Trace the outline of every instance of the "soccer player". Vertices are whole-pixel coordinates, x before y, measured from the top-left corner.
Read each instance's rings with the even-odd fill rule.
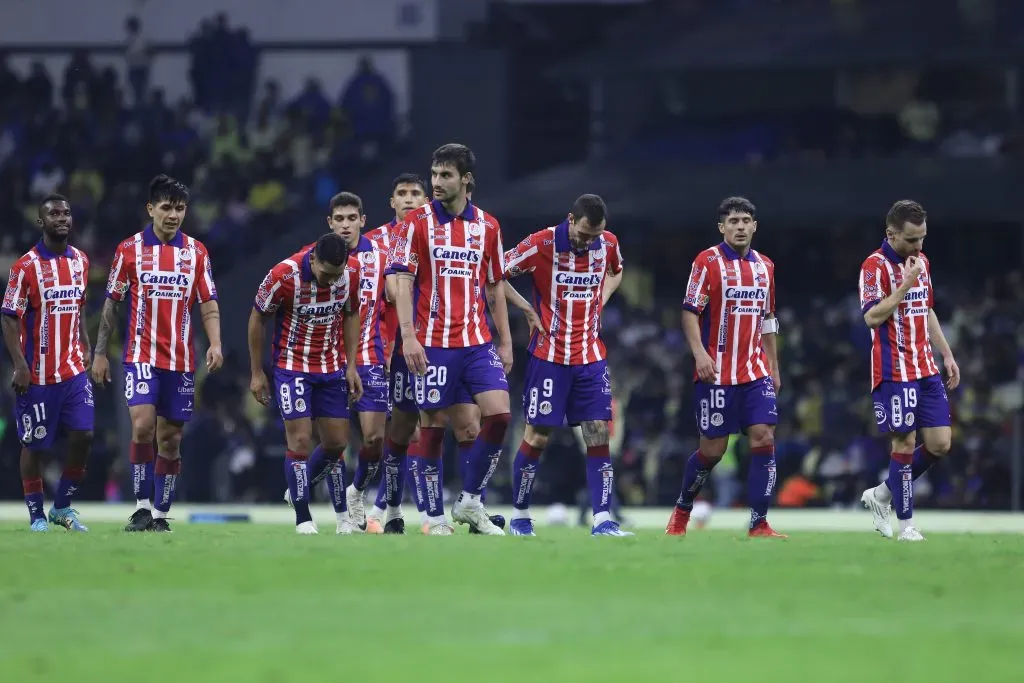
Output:
[[[532,333],[523,399],[527,429],[513,465],[513,513],[509,528],[512,535],[535,536],[534,527],[529,508],[532,488],[541,455],[553,431],[564,424],[581,426],[586,447],[587,477],[594,517],[592,536],[631,536],[612,519],[610,511],[614,477],[609,448],[609,423],[612,418],[611,383],[604,344],[599,338],[602,307],[621,282],[622,260],[617,238],[606,230],[607,209],[601,197],[587,193],[576,200],[565,221],[556,226],[533,233],[505,254],[506,278],[531,272],[535,298],[539,303],[543,330]]]
[[[274,344],[274,392],[285,427],[287,444],[285,467],[289,502],[295,510],[297,534],[308,535],[319,533],[309,511],[309,493],[311,486],[328,474],[340,459],[347,444],[349,427],[349,402],[357,404],[362,395],[362,385],[357,367],[353,362],[344,371],[341,349],[337,341],[340,332],[349,358],[356,358],[360,339],[360,321],[358,308],[359,272],[349,266],[349,251],[345,240],[332,232],[318,239],[313,249],[304,249],[271,269],[260,285],[248,323],[248,342],[251,364],[250,390],[257,401],[266,406],[270,401],[269,383],[263,369],[263,352],[266,321],[273,316],[279,327]],[[324,459],[314,472],[306,466],[312,450],[313,419],[317,423]],[[352,525],[339,517],[337,534],[353,533]]]
[[[444,515],[440,471],[444,432],[450,409],[457,402],[460,392],[467,392],[481,409],[480,431],[472,450],[468,475],[452,511],[453,521],[468,524],[485,535],[504,535],[490,519],[480,497],[499,460],[510,418],[510,408],[506,372],[511,368],[512,352],[503,280],[504,267],[499,222],[467,200],[467,185],[471,182],[475,158],[468,146],[449,144],[434,150],[431,171],[433,201],[410,213],[394,237],[387,270],[393,283],[406,363],[415,377],[414,396],[421,413],[420,443],[422,452],[416,473],[417,493],[426,503],[429,531],[433,535],[451,535],[454,531]],[[501,340],[495,348],[484,313],[485,304],[494,319]]]
[[[12,385],[16,395],[15,418],[21,443],[20,470],[32,531],[48,531],[48,524],[43,512],[43,485],[38,454],[51,448],[60,429],[67,433],[68,453],[52,506],[48,514],[49,522],[73,531],[89,531],[70,504],[88,465],[93,434],[94,400],[87,373],[91,354],[83,314],[90,261],[84,252],[67,244],[72,224],[71,206],[65,197],[54,194],[46,196],[39,205],[37,222],[43,233],[42,239],[12,266],[1,310],[3,338],[14,365]]]
[[[885,538],[892,538],[893,531],[889,521],[890,503],[895,507],[900,529],[899,541],[920,541],[925,539],[913,524],[913,482],[949,451],[951,444],[951,414],[946,389],[953,390],[959,385],[960,372],[934,310],[934,292],[929,261],[921,251],[927,232],[926,213],[919,203],[902,199],[893,205],[886,216],[886,240],[862,264],[859,284],[860,300],[865,322],[871,330],[872,344],[871,366],[874,412],[879,431],[890,435],[891,451],[888,479],[875,487],[864,491],[860,500],[872,512],[875,527]],[[933,342],[942,356],[947,378],[944,387],[932,348]],[[924,444],[915,448],[918,430]]]
[[[186,185],[161,173],[150,182],[147,211],[153,222],[118,246],[111,267],[91,372],[94,381],[101,385],[110,381],[110,368],[107,353],[110,335],[117,323],[119,304],[127,297],[129,301],[128,322],[123,357],[126,399],[132,423],[130,454],[137,507],[124,531],[172,531],[167,520],[181,466],[180,446],[183,427],[193,413],[195,357],[193,338],[192,308],[197,301],[209,345],[205,358],[208,370],[215,373],[223,365],[219,310],[211,262],[204,244],[180,231],[186,215],[190,194]],[[154,436],[158,445],[154,465]]]
[[[748,501],[751,511],[748,536],[786,538],[772,529],[766,518],[776,479],[776,464],[774,450],[774,426],[777,422],[776,392],[781,386],[776,340],[779,327],[775,312],[774,263],[750,246],[757,228],[755,206],[743,197],[729,197],[720,204],[718,227],[724,242],[701,252],[693,262],[683,304],[682,327],[695,361],[695,415],[700,435],[698,450],[687,460],[681,492],[665,532],[670,535],[685,535],[694,501],[711,471],[725,454],[730,434],[744,431],[749,438],[751,459],[748,477]]]

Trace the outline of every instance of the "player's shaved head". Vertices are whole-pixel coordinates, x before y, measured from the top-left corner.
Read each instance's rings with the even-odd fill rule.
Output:
[[[314,254],[316,261],[337,268],[345,265],[349,255],[349,249],[347,244],[344,239],[335,233],[331,232],[323,235],[318,239],[314,248]]]
[[[601,197],[595,194],[584,194],[577,198],[572,206],[571,213],[575,220],[586,218],[590,226],[597,228],[602,226],[608,220],[608,212],[606,204]]]
[[[51,193],[42,198],[37,208],[37,216],[41,219],[45,217],[49,212],[48,205],[60,203],[66,203],[70,208],[70,202],[65,196],[55,193]]]
[[[719,222],[721,222],[732,213],[745,213],[750,215],[750,217],[756,219],[756,208],[752,202],[743,197],[737,196],[725,198],[719,205],[718,212]]]
[[[149,185],[149,203],[155,205],[167,201],[174,203],[179,203],[188,204],[190,197],[190,192],[187,186],[183,183],[165,174],[161,174],[152,179]]]
[[[475,168],[475,155],[469,147],[458,143],[450,143],[441,146],[434,151],[431,163],[432,167],[441,166],[449,166],[454,167],[460,176],[464,176],[473,172]]]
[[[893,229],[895,231],[902,231],[907,223],[917,226],[923,225],[927,218],[927,214],[920,204],[911,200],[901,200],[894,203],[887,214],[886,219],[886,227]]]

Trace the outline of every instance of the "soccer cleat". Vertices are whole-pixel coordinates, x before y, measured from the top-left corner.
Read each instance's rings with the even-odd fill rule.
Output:
[[[430,526],[428,522],[425,522],[421,524],[421,533],[424,535],[430,535]]]
[[[513,536],[536,536],[533,524],[533,520],[529,518],[512,519],[509,526],[509,534]]]
[[[386,522],[383,528],[383,533],[389,535],[405,535],[405,520],[401,517],[395,517]]]
[[[631,537],[636,535],[631,532],[622,530],[617,522],[612,520],[608,520],[592,528],[591,536],[602,536]]]
[[[685,536],[687,532],[687,527],[691,516],[691,512],[675,506],[665,531],[666,535],[679,536]]]
[[[291,508],[294,508],[294,506],[291,498],[289,489],[285,489],[283,497],[284,502]]]
[[[504,536],[504,531],[492,522],[483,504],[478,499],[470,501],[465,494],[461,494],[452,507],[452,519],[457,523],[470,525],[471,530],[474,526],[479,534],[486,535]]]
[[[155,532],[160,532],[171,533],[172,530],[166,518],[154,518],[151,526],[151,530]]]
[[[926,540],[924,536],[913,526],[909,526],[902,531],[898,537],[898,541],[916,542]]]
[[[36,532],[49,532],[49,526],[46,520],[42,518],[38,518],[33,520],[30,526],[31,531]]]
[[[748,537],[753,538],[774,538],[787,539],[788,536],[777,532],[768,524],[767,520],[762,519],[753,528],[748,531]]]
[[[891,508],[889,504],[885,504],[878,500],[872,487],[864,491],[861,497],[861,501],[865,508],[872,512],[874,528],[885,538],[893,538],[893,530],[889,518]]]
[[[354,525],[348,515],[346,515],[336,523],[336,535],[352,535],[356,530]],[[315,522],[314,525],[315,530]]]
[[[384,533],[384,527],[383,520],[385,513],[385,511],[373,506],[367,515],[366,520],[367,525],[366,529],[366,533],[371,534],[380,534]]]
[[[131,516],[129,522],[124,528],[124,532],[140,532],[152,530],[154,520],[150,509],[144,508],[138,508]]]
[[[349,515],[358,533],[367,531],[367,520],[365,510],[365,506],[364,493],[356,489],[351,483],[345,490],[346,499]]]
[[[310,521],[306,521],[296,525],[295,532],[300,535],[314,535],[318,534],[318,530],[314,522]]]
[[[70,507],[61,509],[51,508],[48,515],[50,523],[61,526],[70,531],[83,532],[88,532],[88,528],[79,520],[77,511]]]
[[[506,522],[505,518],[501,515],[489,515],[489,519],[494,525],[503,530],[506,526]],[[475,526],[469,526],[469,534],[480,534],[481,532],[477,530]]]
[[[429,524],[425,525],[425,534],[432,536],[450,536],[454,535],[454,527],[446,521],[442,521],[435,524]]]

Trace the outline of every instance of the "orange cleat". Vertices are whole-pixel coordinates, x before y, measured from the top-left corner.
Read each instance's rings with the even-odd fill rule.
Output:
[[[367,515],[367,523],[366,534],[383,534],[384,530],[380,520],[373,516]]]
[[[666,535],[679,536],[685,536],[687,531],[687,526],[690,519],[691,512],[675,507],[673,511],[665,531]]]
[[[753,528],[748,531],[748,537],[753,538],[774,538],[787,539],[788,536],[777,532],[770,526],[766,520],[761,520]]]
[[[421,528],[422,534],[427,535],[429,535],[430,526],[429,523],[424,523]]]

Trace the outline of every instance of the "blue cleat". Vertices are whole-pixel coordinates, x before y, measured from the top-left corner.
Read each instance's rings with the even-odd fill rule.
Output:
[[[51,507],[48,515],[50,523],[55,525],[65,527],[68,531],[83,532],[88,532],[88,528],[79,520],[77,511],[70,507],[59,509]]]
[[[42,518],[39,518],[32,521],[30,529],[34,532],[49,532],[49,526],[46,520]]]
[[[511,536],[536,536],[533,524],[533,520],[529,518],[511,519],[509,530]]]
[[[635,535],[634,533],[622,530],[617,522],[609,520],[602,523],[592,528],[592,536],[606,536],[631,537]]]

